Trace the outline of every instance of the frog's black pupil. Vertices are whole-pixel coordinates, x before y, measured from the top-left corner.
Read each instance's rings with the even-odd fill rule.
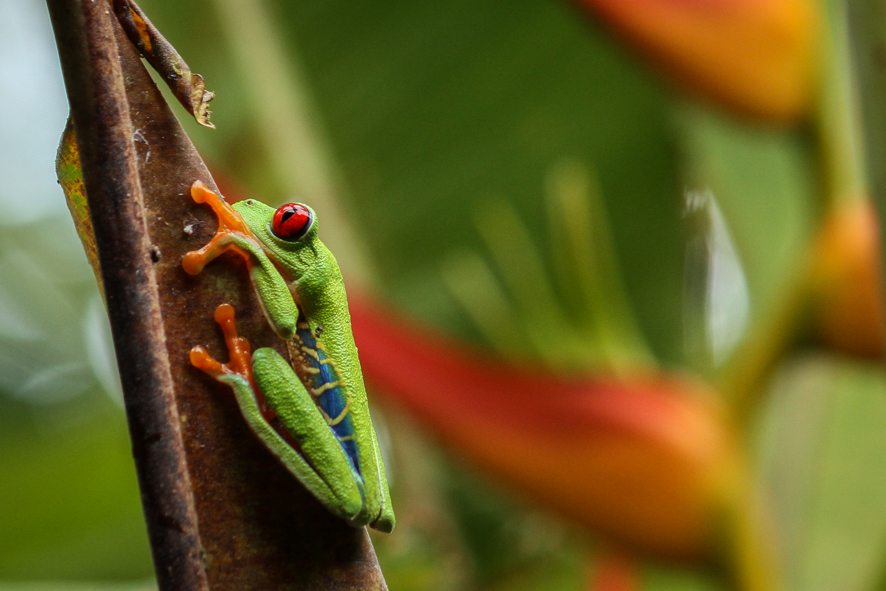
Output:
[[[287,209],[282,213],[281,220],[281,224],[285,224],[286,221],[295,213],[293,209]]]

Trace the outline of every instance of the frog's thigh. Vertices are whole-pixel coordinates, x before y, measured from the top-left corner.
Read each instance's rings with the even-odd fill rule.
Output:
[[[314,402],[310,394],[284,358],[272,348],[260,348],[253,354],[253,364],[255,379],[269,406],[274,410],[285,429],[299,445],[310,466],[332,492],[333,499],[319,499],[327,505],[336,504],[338,509],[329,507],[339,514],[346,513],[349,518],[353,518],[363,511],[362,495],[349,461],[343,449]]]
[[[352,522],[362,507],[351,503],[339,501],[341,494],[330,487],[301,454],[294,450],[265,419],[258,406],[255,393],[249,381],[239,374],[226,374],[220,380],[233,388],[240,409],[250,428],[300,482],[310,492],[332,512],[342,518]]]

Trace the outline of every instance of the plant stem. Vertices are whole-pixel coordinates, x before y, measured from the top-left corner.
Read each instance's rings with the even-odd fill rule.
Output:
[[[858,156],[860,149],[854,114],[854,95],[848,70],[848,37],[845,9],[839,1],[824,3],[829,9],[821,36],[823,40],[820,50],[820,81],[815,120],[818,144],[817,154],[821,172],[820,195],[822,206],[818,220],[825,221],[847,202],[865,197],[865,182]],[[770,315],[756,327],[734,354],[721,376],[720,386],[732,404],[735,417],[739,424],[744,424],[754,413],[762,394],[767,376],[794,340],[808,314],[816,268],[817,246],[819,227],[815,227],[805,249]]]
[[[780,300],[772,307],[768,317],[758,324],[731,356],[729,361],[720,372],[718,383],[721,392],[730,405],[733,417],[741,432],[748,433],[747,423],[752,419],[763,395],[767,378],[794,339],[805,318],[812,274],[808,256],[803,256],[794,274],[789,280],[780,294]]]

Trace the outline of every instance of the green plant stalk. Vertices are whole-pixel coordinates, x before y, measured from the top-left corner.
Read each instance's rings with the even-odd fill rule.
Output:
[[[858,119],[858,101],[852,81],[847,13],[843,0],[829,0],[823,4],[827,7],[826,21],[828,25],[824,31],[820,50],[822,66],[819,89],[820,93],[817,112],[817,124],[819,160],[823,164],[821,190],[825,218],[835,209],[849,202],[864,198],[867,192]]]
[[[855,98],[849,72],[848,33],[844,6],[837,0],[828,3],[827,26],[823,31],[820,53],[819,92],[814,120],[821,175],[819,190],[821,205],[819,220],[823,222],[835,211],[847,203],[864,197],[866,192],[864,174],[858,156],[861,151],[855,117]],[[759,323],[732,356],[720,374],[720,389],[731,403],[735,419],[741,427],[753,416],[762,396],[767,377],[796,338],[809,316],[812,290],[816,271],[814,258],[819,228],[814,228],[792,276],[780,295],[780,300],[766,319]]]
[[[773,548],[771,546],[771,536],[764,528],[758,505],[749,498],[737,506],[730,517],[730,527],[729,554],[731,562],[727,567],[727,578],[731,587],[737,591],[775,591],[780,588]]]
[[[808,257],[804,257],[799,263],[796,271],[780,294],[780,300],[771,310],[769,316],[753,328],[752,332],[734,352],[718,376],[719,391],[729,403],[732,416],[738,428],[738,432],[748,434],[747,423],[752,420],[764,392],[766,380],[794,339],[806,318],[811,284],[813,267]]]
[[[600,364],[611,370],[629,372],[638,367],[653,367],[655,361],[631,307],[620,271],[599,183],[593,172],[574,162],[564,161],[554,166],[549,174],[549,186],[546,196],[550,236],[556,248],[552,269],[555,278],[564,289],[578,294],[582,328],[599,349]]]

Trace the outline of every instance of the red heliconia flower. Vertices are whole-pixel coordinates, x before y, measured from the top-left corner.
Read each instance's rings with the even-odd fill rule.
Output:
[[[810,0],[579,0],[582,5],[609,23],[669,74],[686,86],[715,100],[736,111],[772,120],[791,120],[806,113],[812,101],[819,22],[817,5]]]
[[[410,413],[455,453],[566,518],[636,548],[670,557],[696,557],[705,553],[715,531],[715,518],[734,467],[731,446],[718,407],[700,385],[677,377],[651,373],[623,378],[603,376],[563,376],[533,365],[512,366],[407,323],[361,297],[350,297],[355,336],[367,382],[394,404]]]

